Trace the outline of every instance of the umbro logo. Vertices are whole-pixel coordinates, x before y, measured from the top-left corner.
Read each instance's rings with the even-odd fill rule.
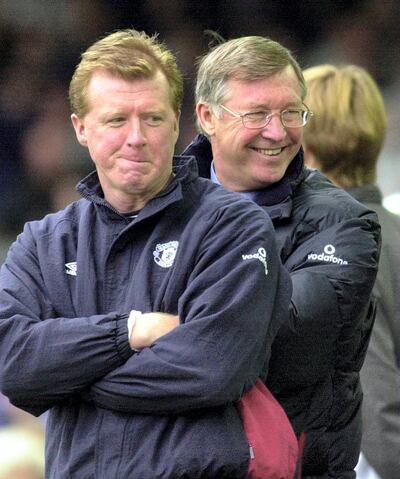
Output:
[[[77,276],[77,262],[70,262],[65,264],[65,270],[66,274],[73,276]]]
[[[348,261],[334,255],[336,250],[334,246],[331,244],[327,244],[324,248],[324,249],[323,253],[318,254],[316,253],[312,253],[308,254],[308,260],[315,261],[321,261],[325,262],[338,264],[343,265],[347,265]]]

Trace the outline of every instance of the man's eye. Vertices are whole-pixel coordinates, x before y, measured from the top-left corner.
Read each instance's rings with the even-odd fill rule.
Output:
[[[281,113],[288,119],[297,119],[302,116],[303,112],[302,110],[296,109],[287,109],[289,110],[285,110]]]
[[[113,125],[118,125],[122,124],[125,120],[125,118],[121,117],[114,117],[116,118],[111,118],[109,121],[110,124]]]
[[[257,111],[253,112],[250,112],[245,115],[246,118],[251,121],[257,121],[264,120],[269,114],[269,112],[263,111]]]
[[[150,115],[145,118],[145,121],[148,125],[153,126],[157,126],[161,124],[163,120],[163,119],[161,116],[157,115]]]

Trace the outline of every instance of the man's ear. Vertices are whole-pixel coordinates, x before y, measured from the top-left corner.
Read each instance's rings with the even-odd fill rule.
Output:
[[[179,128],[180,123],[181,111],[182,110],[179,110],[175,115],[175,120],[174,131],[179,135],[180,126]]]
[[[196,106],[196,113],[198,121],[203,130],[206,132],[208,136],[212,136],[215,132],[215,116],[211,110],[211,107],[206,103],[199,102]]]
[[[75,131],[78,142],[83,146],[88,147],[87,142],[85,126],[83,121],[79,119],[77,115],[74,112],[71,116],[71,120]]]

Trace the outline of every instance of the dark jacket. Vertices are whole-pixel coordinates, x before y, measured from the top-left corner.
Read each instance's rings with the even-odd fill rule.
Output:
[[[400,476],[400,217],[389,212],[381,205],[382,197],[378,188],[374,185],[367,186],[349,190],[350,194],[376,212],[382,229],[382,245],[378,273],[373,292],[377,302],[377,313],[365,362],[361,370],[361,382],[364,394],[362,411],[363,421],[362,451],[369,463],[376,471],[382,479],[393,479]]]
[[[380,237],[380,230],[376,215],[339,188],[335,187],[317,171],[304,168],[302,150],[290,164],[283,179],[258,193],[257,202],[265,208],[274,223],[283,262],[292,277],[293,293],[290,311],[291,321],[281,328],[273,344],[267,384],[284,407],[297,434],[305,433],[305,447],[303,461],[303,477],[346,479],[355,478],[354,468],[358,459],[361,437],[361,407],[362,395],[359,376],[373,322],[373,310],[369,300],[377,269]],[[211,150],[209,142],[200,135],[183,153],[196,156],[201,176],[210,177]]]
[[[46,479],[114,479],[245,478],[249,459],[249,448],[235,404],[243,393],[253,385],[268,358],[272,339],[284,319],[291,294],[290,277],[280,263],[272,225],[264,211],[252,203],[197,176],[195,162],[176,159],[175,178],[166,190],[146,204],[135,220],[120,215],[104,201],[96,173],[90,176],[78,187],[84,198],[70,205],[65,210],[28,224],[11,248],[0,273],[0,356],[1,388],[13,404],[34,414],[49,410],[46,435]],[[127,314],[131,309],[179,314],[183,324],[137,354],[128,347]]]

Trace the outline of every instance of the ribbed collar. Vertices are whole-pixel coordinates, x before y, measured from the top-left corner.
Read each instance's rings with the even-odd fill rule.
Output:
[[[182,199],[182,184],[194,180],[198,175],[198,169],[195,159],[181,156],[174,156],[173,163],[173,169],[174,177],[167,187],[156,196],[150,200],[140,212],[138,216],[141,220],[145,217],[150,216],[163,209],[170,204],[174,202]],[[97,171],[93,171],[76,185],[76,189],[81,195],[84,198],[103,208],[100,208],[104,211],[112,212],[115,217],[127,219],[117,211],[105,200],[102,188],[98,176]]]

